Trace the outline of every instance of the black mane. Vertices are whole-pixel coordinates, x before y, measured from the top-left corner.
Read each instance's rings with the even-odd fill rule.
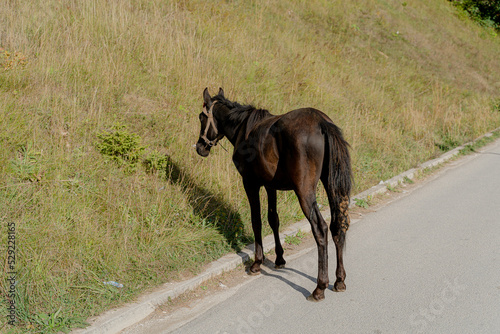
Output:
[[[230,109],[230,113],[227,121],[235,126],[243,124],[246,120],[246,126],[247,130],[252,128],[259,121],[272,115],[268,110],[262,109],[258,109],[251,105],[242,105],[237,102],[235,102],[228,100],[223,96],[219,95],[215,95],[213,99]]]

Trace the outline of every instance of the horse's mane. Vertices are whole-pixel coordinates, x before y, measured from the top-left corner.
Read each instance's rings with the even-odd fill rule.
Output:
[[[229,117],[226,121],[235,126],[238,126],[246,121],[246,125],[247,133],[257,123],[261,120],[269,116],[272,116],[268,110],[262,109],[258,109],[251,105],[242,105],[237,102],[229,101],[225,97],[220,95],[213,96],[213,99],[226,106],[230,111]]]

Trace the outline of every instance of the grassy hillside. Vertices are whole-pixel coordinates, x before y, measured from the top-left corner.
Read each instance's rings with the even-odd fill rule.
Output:
[[[2,223],[0,242],[7,255],[8,223],[15,223],[17,281],[15,298],[20,328],[49,331],[76,326],[85,318],[124,301],[157,284],[179,279],[199,270],[203,264],[235,250],[252,240],[248,205],[237,173],[231,162],[231,154],[217,147],[208,159],[199,158],[192,147],[198,136],[202,89],[208,86],[212,92],[223,86],[228,98],[257,106],[278,114],[300,107],[310,106],[325,111],[342,129],[352,148],[356,193],[500,125],[500,40],[495,31],[472,23],[447,1],[426,0],[410,2],[386,0],[343,1],[181,1],[13,1],[0,3],[0,219]],[[281,193],[279,209],[284,226],[302,215],[292,193]],[[9,281],[1,280],[2,305],[7,305]],[[114,280],[125,285],[121,290],[101,282]],[[0,307],[1,321],[6,322],[7,307]],[[10,271],[5,254],[4,277]],[[325,196],[320,192],[320,202],[327,204]]]

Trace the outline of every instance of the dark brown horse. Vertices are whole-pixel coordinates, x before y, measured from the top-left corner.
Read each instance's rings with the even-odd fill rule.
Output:
[[[328,227],[320,212],[316,200],[316,190],[319,179],[323,183],[328,196],[332,217],[330,227],[337,253],[336,281],[332,290],[345,291],[345,272],[343,264],[343,250],[346,232],[349,226],[348,206],[351,187],[351,168],[347,142],[343,138],[340,129],[321,111],[310,108],[297,109],[280,116],[271,115],[267,110],[257,109],[251,106],[244,106],[226,99],[222,89],[212,98],[206,88],[203,93],[204,102],[203,111],[199,116],[201,124],[200,136],[196,146],[197,153],[204,157],[208,156],[211,148],[225,136],[234,146],[233,161],[243,180],[243,184],[250,203],[252,226],[255,237],[255,260],[249,270],[251,274],[258,274],[264,258],[263,253],[261,229],[261,214],[259,190],[264,185],[268,196],[268,219],[274,235],[276,246],[276,267],[284,267],[285,262],[279,236],[279,220],[276,207],[276,190],[291,190],[295,191],[305,216],[309,220],[318,249],[318,271],[317,286],[307,300],[318,301],[324,299],[324,290],[329,286],[327,245],[328,237]]]

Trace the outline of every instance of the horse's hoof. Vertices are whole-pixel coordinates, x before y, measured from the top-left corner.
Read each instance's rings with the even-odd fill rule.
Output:
[[[279,265],[275,265],[275,269],[281,269],[285,268],[285,264],[281,264]]]
[[[315,297],[314,296],[312,293],[311,295],[307,297],[307,300],[313,302],[319,302],[323,300],[324,298],[325,297],[318,299]]]
[[[336,292],[342,292],[346,290],[346,286],[344,282],[335,282],[334,286],[333,286],[332,290]]]
[[[262,273],[259,271],[255,271],[255,272],[251,270],[249,270],[248,273],[249,275],[254,276],[260,275]]]

